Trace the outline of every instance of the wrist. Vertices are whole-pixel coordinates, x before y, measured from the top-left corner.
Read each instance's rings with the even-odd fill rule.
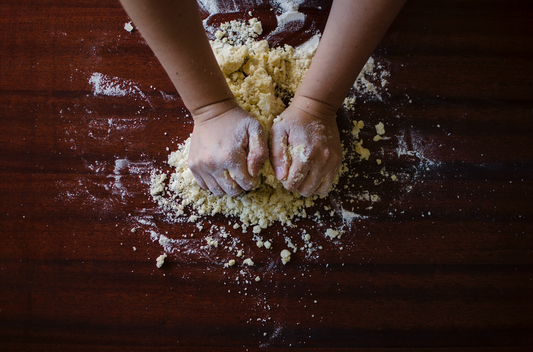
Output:
[[[195,124],[201,124],[206,122],[212,119],[222,115],[229,111],[239,107],[238,103],[234,97],[229,98],[206,105],[193,110],[191,108],[191,113],[193,117]]]
[[[290,107],[296,108],[310,115],[319,119],[328,121],[335,120],[337,108],[330,104],[307,96],[299,95],[295,95],[291,103],[290,102]]]

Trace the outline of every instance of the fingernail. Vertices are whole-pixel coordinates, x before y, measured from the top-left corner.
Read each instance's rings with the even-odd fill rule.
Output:
[[[275,173],[278,180],[283,180],[285,175],[284,169],[281,167],[276,167],[275,169]]]
[[[259,167],[258,166],[254,166],[250,171],[251,171],[251,175],[252,177],[256,177],[259,171]]]
[[[252,182],[251,189],[252,190],[256,188],[257,188],[257,187],[259,184],[259,180],[258,178],[254,178]]]

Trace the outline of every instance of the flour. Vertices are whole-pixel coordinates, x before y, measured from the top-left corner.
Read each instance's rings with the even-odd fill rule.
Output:
[[[110,77],[101,73],[93,73],[90,79],[89,78],[89,82],[93,87],[93,95],[118,96],[125,96],[133,92],[136,88],[131,81],[121,79],[117,77]]]
[[[359,99],[370,99],[382,101],[383,99],[383,94],[387,89],[388,82],[386,77],[390,76],[390,74],[381,63],[377,63],[373,57],[370,57],[365,64],[362,69],[353,85],[351,94],[345,98],[343,104],[345,108],[352,111],[355,110],[356,101]]]
[[[95,96],[99,96],[122,97],[131,95],[140,97],[151,106],[152,106],[150,99],[146,95],[139,86],[139,84],[131,80],[123,79],[119,77],[113,77],[97,72],[93,73],[89,79],[89,83],[92,87],[92,91]],[[142,106],[141,110],[145,108]]]

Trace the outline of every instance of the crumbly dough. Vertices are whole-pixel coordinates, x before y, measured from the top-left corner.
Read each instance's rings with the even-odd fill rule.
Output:
[[[253,18],[247,23],[234,21],[222,25],[211,44],[214,54],[230,88],[241,106],[262,124],[269,138],[269,133],[272,127],[286,107],[285,103],[290,101],[307,72],[318,45],[320,36],[316,36],[297,49],[287,45],[271,49],[267,42],[254,40],[262,33],[261,23]],[[306,209],[314,205],[317,195],[305,198],[294,192],[288,192],[277,179],[269,159],[264,163],[260,171],[261,182],[255,190],[243,193],[235,197],[226,196],[216,197],[208,190],[203,190],[197,183],[188,166],[188,158],[190,143],[190,137],[169,155],[168,163],[174,170],[171,174],[159,173],[152,174],[151,193],[155,201],[172,216],[182,216],[193,222],[198,220],[197,216],[221,214],[238,217],[241,222],[233,225],[233,229],[241,229],[244,234],[250,228],[255,236],[276,221],[288,226],[294,226],[293,219],[307,217]],[[381,100],[375,85],[365,78],[381,81],[382,88],[386,85],[384,78],[388,73],[370,57],[353,87],[358,92],[368,93]],[[359,133],[365,127],[363,121],[354,121],[352,133],[356,140],[351,146],[363,161],[370,158],[370,151],[363,147],[363,140],[359,140]],[[285,157],[287,162],[294,158],[298,158],[305,163],[308,157],[304,145],[285,145]],[[290,261],[291,252],[284,249],[281,253],[283,265]],[[206,237],[207,246],[215,247],[219,244],[214,238]],[[345,106],[352,109],[355,105],[355,97],[345,100]],[[340,238],[341,234],[329,228],[327,235],[332,238]],[[273,246],[270,241],[260,242],[267,250]],[[306,243],[307,249],[311,250],[312,244],[307,238]],[[347,167],[343,163],[340,173],[347,171]],[[383,128],[381,123],[380,130],[375,126],[379,137]],[[372,202],[379,200],[378,196],[372,195]],[[296,251],[296,247],[287,242],[288,247]],[[240,250],[236,256],[240,258],[244,255]],[[231,260],[226,266],[235,265]]]
[[[249,36],[243,45],[232,45],[228,43],[228,29],[217,32],[216,39],[210,43],[217,60],[230,88],[241,106],[261,123],[268,135],[274,120],[286,107],[284,102],[291,98],[300,84],[310,64],[318,43],[318,38],[311,40],[316,44],[303,46],[305,49],[288,46],[270,48],[267,42],[253,40],[261,31],[260,22],[251,19],[247,28],[245,24],[234,25],[229,28],[236,28],[235,32],[244,33]],[[277,179],[269,159],[264,163],[260,171],[261,183],[255,190],[233,197],[228,196],[216,197],[209,191],[202,189],[196,182],[187,162],[190,144],[190,138],[169,155],[168,164],[175,169],[167,183],[166,174],[153,175],[151,193],[160,205],[180,216],[185,214],[185,207],[190,206],[200,215],[213,215],[219,213],[229,216],[238,216],[243,225],[241,228],[245,233],[248,226],[255,225],[252,230],[256,234],[276,221],[291,226],[293,217],[307,217],[305,209],[313,205],[318,196],[302,197],[296,192],[288,192]],[[289,151],[294,156],[306,160],[305,150],[304,146],[296,146]],[[165,198],[167,190],[170,194]]]

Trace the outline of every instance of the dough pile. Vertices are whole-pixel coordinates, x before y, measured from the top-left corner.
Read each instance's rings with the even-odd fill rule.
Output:
[[[252,18],[247,25],[241,22],[233,21],[215,34],[217,39],[211,42],[212,49],[231,90],[242,107],[246,110],[262,124],[268,134],[276,117],[286,108],[286,104],[295,93],[310,65],[320,39],[317,35],[307,43],[296,49],[288,45],[271,49],[266,41],[257,41],[253,39],[262,32],[260,22]],[[175,169],[168,180],[167,174],[153,174],[152,179],[151,193],[154,198],[165,210],[174,212],[178,216],[185,216],[185,208],[190,205],[198,215],[223,214],[227,216],[236,216],[241,220],[243,233],[250,226],[254,225],[253,232],[258,233],[276,221],[292,227],[294,217],[304,218],[308,216],[305,209],[312,206],[317,196],[303,198],[296,192],[288,192],[276,178],[270,161],[266,161],[260,171],[261,183],[255,190],[233,197],[228,196],[216,197],[209,191],[201,189],[195,180],[187,164],[190,141],[190,137],[177,150],[169,155],[168,164]],[[228,40],[228,32],[234,36],[235,32],[244,33],[243,44],[233,44],[235,40]]]

